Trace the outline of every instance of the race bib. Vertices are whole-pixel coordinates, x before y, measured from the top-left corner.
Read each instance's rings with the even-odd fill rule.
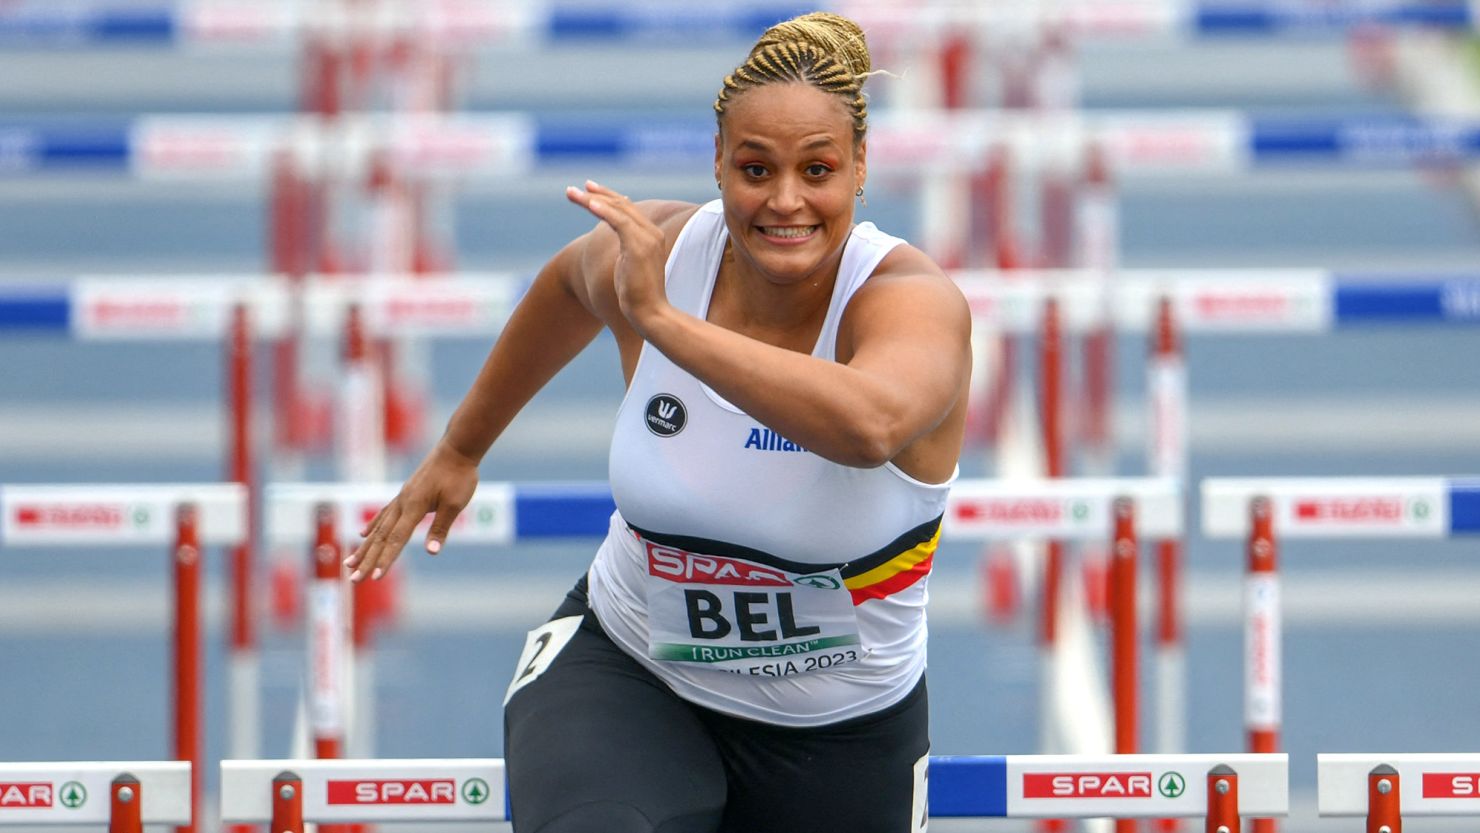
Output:
[[[740,558],[694,553],[640,539],[647,559],[647,595],[649,614],[649,657],[659,661],[691,663],[699,667],[752,675],[785,676],[832,668],[863,658],[854,605],[838,569],[799,574]]]

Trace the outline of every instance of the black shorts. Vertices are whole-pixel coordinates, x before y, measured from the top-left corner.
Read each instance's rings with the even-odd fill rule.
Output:
[[[587,605],[584,577],[573,589],[521,661],[505,709],[505,747],[514,831],[521,833],[906,833],[924,829],[925,758],[928,752],[928,706],[924,680],[902,701],[877,713],[821,727],[789,728],[728,716],[684,701],[610,640]]]

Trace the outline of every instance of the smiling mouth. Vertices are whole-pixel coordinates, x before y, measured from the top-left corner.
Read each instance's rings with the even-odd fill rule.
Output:
[[[819,226],[796,226],[776,227],[760,226],[759,228],[766,236],[785,239],[802,239],[810,236],[818,230]]]

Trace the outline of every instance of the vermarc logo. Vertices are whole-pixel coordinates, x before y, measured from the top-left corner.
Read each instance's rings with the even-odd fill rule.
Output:
[[[686,424],[686,410],[682,402],[675,396],[666,393],[653,396],[646,405],[645,422],[649,431],[660,437],[669,437],[678,434]]]

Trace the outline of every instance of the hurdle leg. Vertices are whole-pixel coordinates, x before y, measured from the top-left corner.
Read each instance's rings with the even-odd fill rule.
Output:
[[[231,619],[228,652],[228,674],[229,756],[239,759],[257,758],[260,733],[260,677],[255,632],[255,608],[253,604],[254,564],[257,545],[255,529],[259,511],[254,466],[252,427],[252,341],[251,322],[246,304],[238,302],[233,308],[226,357],[230,410],[229,433],[231,437],[230,479],[247,489],[247,538],[230,553]],[[239,825],[233,828],[234,833],[244,833],[251,828]]]
[[[200,601],[200,551],[196,509],[189,505],[182,505],[177,512],[177,540],[173,556],[175,595],[174,673],[175,679],[174,758],[192,763],[190,783],[192,822],[177,828],[180,833],[193,833],[201,802],[202,738],[200,728],[201,706],[200,690],[201,674]]]
[[[1269,499],[1257,498],[1251,502],[1251,530],[1248,545],[1248,559],[1245,607],[1245,639],[1246,661],[1245,703],[1249,750],[1258,753],[1277,752],[1281,694],[1280,661],[1281,626],[1275,542],[1272,525],[1272,508]],[[1274,819],[1255,819],[1253,826],[1255,833],[1275,833],[1276,824]]]
[[[1226,765],[1220,764],[1209,771],[1207,778],[1207,790],[1208,806],[1205,829],[1207,833],[1240,833],[1240,823],[1238,793],[1238,776],[1232,768]]]
[[[109,833],[142,833],[142,791],[139,779],[127,772],[116,777],[112,782],[110,792],[111,806],[109,820]]]
[[[1150,475],[1187,481],[1188,394],[1187,373],[1171,296],[1163,295],[1157,300],[1156,320],[1151,339],[1147,372],[1148,442],[1148,468]],[[1157,542],[1157,578],[1158,618],[1155,660],[1156,710],[1155,743],[1157,752],[1174,754],[1185,750],[1186,702],[1186,680],[1182,617],[1182,542],[1173,538]],[[1181,828],[1181,819],[1160,819],[1155,823],[1159,833],[1174,833]]]
[[[1112,685],[1115,715],[1114,749],[1117,754],[1130,754],[1138,751],[1138,673],[1137,650],[1137,545],[1134,526],[1134,504],[1129,498],[1117,498],[1114,505],[1114,536],[1110,582],[1111,612]],[[1121,818],[1115,824],[1117,833],[1134,833],[1138,827],[1137,819]]]
[[[1390,765],[1384,764],[1373,769],[1368,775],[1368,810],[1366,827],[1367,833],[1402,833],[1402,820],[1400,806],[1400,777],[1398,771]]]
[[[275,777],[272,783],[272,818],[270,824],[270,833],[304,833],[302,794],[302,782],[300,777],[291,771],[284,771]]]
[[[1062,446],[1061,395],[1062,359],[1063,354],[1060,327],[1060,314],[1057,299],[1050,297],[1044,303],[1040,346],[1041,424],[1045,463],[1045,475],[1050,478],[1063,477],[1065,471]],[[1050,701],[1055,697],[1056,676],[1053,670],[1058,646],[1059,609],[1062,602],[1061,584],[1064,555],[1064,541],[1051,539],[1047,544],[1042,593],[1041,632],[1041,648],[1045,699]],[[1055,716],[1051,710],[1046,710],[1041,719],[1042,737],[1045,745],[1058,736]],[[1063,819],[1042,819],[1038,828],[1045,833],[1056,833],[1067,828]],[[1061,751],[1056,748],[1044,745],[1043,752]]]
[[[310,601],[308,605],[308,636],[309,722],[313,739],[314,757],[324,759],[341,758],[344,731],[345,671],[345,647],[347,632],[345,617],[345,594],[342,579],[342,557],[337,535],[334,506],[322,503],[316,510],[316,533],[312,558],[315,578],[310,585]]]

